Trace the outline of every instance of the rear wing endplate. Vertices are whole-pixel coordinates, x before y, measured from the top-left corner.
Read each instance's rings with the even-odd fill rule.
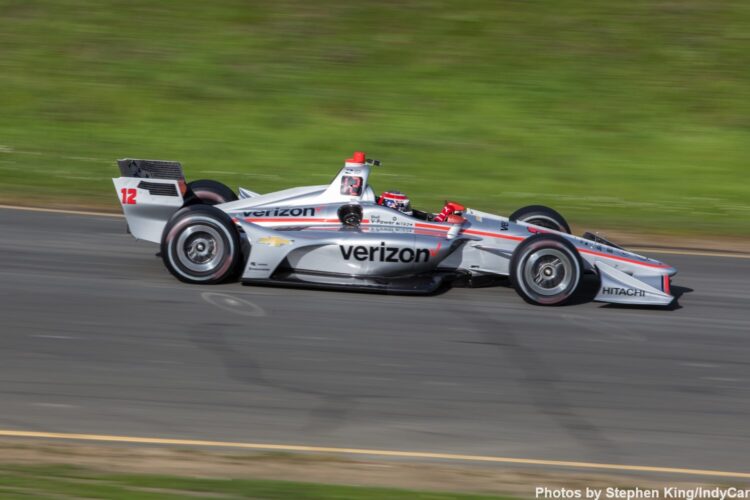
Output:
[[[117,160],[121,177],[113,179],[114,185],[131,233],[138,239],[159,243],[164,227],[171,216],[184,205],[186,189],[184,174],[180,163],[173,161],[129,159]]]

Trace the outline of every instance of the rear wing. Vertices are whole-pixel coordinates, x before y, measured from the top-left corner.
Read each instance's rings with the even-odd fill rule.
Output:
[[[184,181],[185,179],[181,164],[174,161],[152,160],[126,159],[122,159],[117,161],[122,177],[126,177]]]
[[[184,205],[184,198],[187,189],[181,163],[172,161],[131,159],[117,160],[121,177],[112,179],[131,233],[138,239],[160,243],[165,224],[175,212]]]

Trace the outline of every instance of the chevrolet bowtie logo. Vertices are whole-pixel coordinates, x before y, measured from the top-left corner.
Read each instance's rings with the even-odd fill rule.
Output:
[[[285,245],[291,244],[293,241],[283,238],[274,236],[272,237],[264,237],[259,239],[257,243],[275,247],[279,247]]]

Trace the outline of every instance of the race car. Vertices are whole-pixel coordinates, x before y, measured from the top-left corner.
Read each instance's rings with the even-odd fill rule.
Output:
[[[572,235],[566,219],[550,207],[534,205],[521,208],[508,217],[490,214],[448,201],[438,214],[413,210],[405,194],[389,191],[378,197],[369,182],[370,172],[381,162],[366,159],[365,153],[357,152],[344,165],[330,184],[292,188],[263,195],[240,187],[238,195],[222,183],[209,180],[186,182],[180,162],[128,159],[118,160],[121,176],[113,179],[131,235],[138,239],[160,244],[160,254],[166,268],[180,281],[197,284],[215,284],[239,278],[244,285],[265,284],[410,294],[429,294],[458,282],[470,286],[498,278],[508,278],[516,292],[527,302],[540,305],[559,305],[571,301],[580,291],[584,273],[598,277],[598,291],[593,299],[609,303],[668,306],[675,300],[669,288],[676,269],[664,263],[628,251],[591,232],[580,237]]]

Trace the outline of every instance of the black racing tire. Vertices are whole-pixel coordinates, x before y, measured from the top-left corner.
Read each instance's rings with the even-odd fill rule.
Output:
[[[230,217],[219,209],[206,205],[191,205],[178,210],[168,222],[163,232],[161,244],[161,255],[166,268],[180,281],[195,284],[217,284],[236,277],[243,260],[239,234]]]
[[[511,258],[509,272],[512,284],[517,293],[526,301],[532,304],[552,306],[564,304],[574,297],[580,285],[585,268],[583,260],[574,245],[560,235],[544,233],[534,235],[524,240],[515,250]]]
[[[542,205],[529,205],[521,208],[512,213],[509,218],[512,222],[523,222],[535,225],[565,233],[571,234],[571,230],[569,224],[561,214],[553,209]]]
[[[205,205],[215,205],[232,201],[236,201],[238,197],[229,187],[217,181],[205,179],[193,181],[187,184],[187,186],[191,193]]]

